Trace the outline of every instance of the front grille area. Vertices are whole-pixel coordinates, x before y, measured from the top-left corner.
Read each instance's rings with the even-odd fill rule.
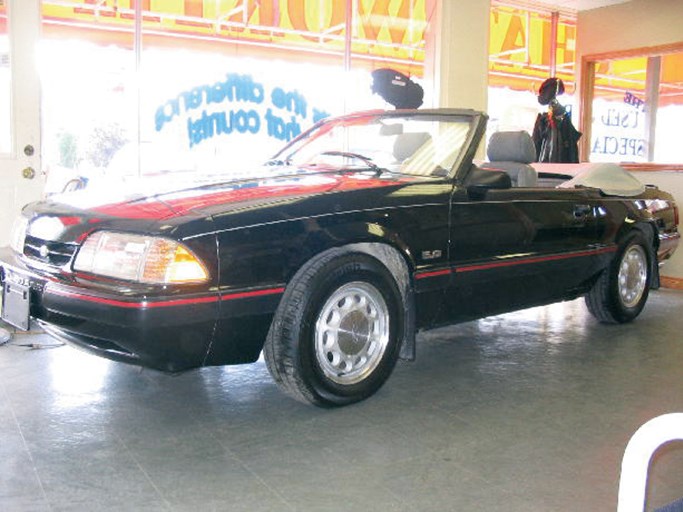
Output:
[[[23,253],[26,257],[49,265],[61,267],[69,263],[77,249],[77,245],[73,244],[58,242],[44,240],[30,236],[26,236]]]

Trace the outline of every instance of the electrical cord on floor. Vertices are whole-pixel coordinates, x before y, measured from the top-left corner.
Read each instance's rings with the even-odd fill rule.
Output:
[[[12,346],[22,347],[27,348],[31,350],[49,349],[58,348],[64,346],[65,344],[61,342],[49,343],[26,343],[8,342],[5,344]]]
[[[0,347],[5,346],[14,346],[26,348],[32,350],[49,349],[56,348],[66,345],[62,342],[55,341],[51,343],[34,343],[18,342],[18,340],[12,341],[12,334],[8,331],[6,329],[0,328]]]
[[[0,327],[0,346],[6,345],[11,339],[12,337],[11,333],[5,329],[4,329]]]

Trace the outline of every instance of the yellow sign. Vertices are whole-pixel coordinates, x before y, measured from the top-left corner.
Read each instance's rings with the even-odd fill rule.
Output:
[[[142,26],[145,44],[153,44],[161,38],[175,37],[193,41],[216,50],[215,40],[243,45],[247,47],[267,48],[272,52],[302,50],[323,56],[339,59],[345,51],[346,3],[336,0],[141,0]],[[421,77],[425,54],[424,40],[427,6],[436,0],[358,0],[351,24],[352,57],[370,62],[373,67],[408,67]],[[43,21],[49,27],[79,27],[79,37],[83,37],[82,29],[86,27],[92,31],[106,28],[112,38],[117,37],[111,30],[129,33],[134,30],[136,0],[43,0]],[[101,40],[103,33],[89,34]]]
[[[498,5],[493,5],[490,16],[489,63],[489,86],[510,87],[514,89],[534,91],[542,81],[550,77],[551,72],[552,24],[551,14],[524,10]],[[557,25],[557,48],[554,76],[561,77],[572,93],[574,78],[574,71],[576,28],[575,20],[560,16]]]

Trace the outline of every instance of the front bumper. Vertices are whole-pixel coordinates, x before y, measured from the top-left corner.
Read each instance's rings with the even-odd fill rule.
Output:
[[[0,251],[0,280],[6,281],[16,275],[28,280],[30,291],[30,315],[49,334],[65,342],[105,358],[171,372],[175,372],[201,366],[252,362],[258,358],[273,314],[283,291],[280,287],[256,290],[222,291],[216,288],[190,294],[175,293],[167,295],[138,293],[124,288],[118,291],[109,286],[104,290],[90,284],[84,285],[60,275],[38,272],[26,266],[25,262],[9,250],[3,247]]]

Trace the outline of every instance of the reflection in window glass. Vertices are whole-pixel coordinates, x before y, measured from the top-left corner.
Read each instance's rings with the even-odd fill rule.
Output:
[[[5,2],[0,0],[0,154],[10,154],[12,144],[11,121],[12,117],[11,112],[11,83],[10,50],[9,43],[7,14]]]
[[[357,1],[350,21],[351,33],[347,35],[346,2],[319,0],[296,2],[288,0],[173,0],[42,0],[43,37],[41,71],[43,80],[46,162],[52,176],[79,176],[89,180],[126,180],[130,177],[227,172],[244,172],[269,158],[280,147],[321,118],[347,110],[386,107],[382,99],[371,94],[371,70],[387,66],[417,77],[423,76],[426,15],[434,11],[433,0]],[[346,37],[350,38],[352,65],[345,61]],[[136,24],[136,9],[141,13],[140,23]]]
[[[595,68],[595,83],[592,109],[593,117],[591,131],[591,141],[590,162],[648,162],[648,129],[645,112],[646,108],[646,81],[647,57],[638,57],[597,62]]]
[[[49,179],[48,186],[52,184],[58,189],[73,179],[96,180],[105,175],[120,152],[137,139],[136,93],[134,75],[134,62],[129,49],[114,45],[103,46],[86,41],[43,40],[40,47],[39,62],[42,83],[46,84],[42,89],[43,131],[43,151]],[[137,166],[135,158],[125,173],[137,174]]]
[[[425,44],[425,33],[429,16],[433,15],[436,4],[435,0],[403,0],[388,2],[361,0],[352,14],[352,52],[353,66],[368,69],[375,69],[383,67],[390,67],[412,77],[424,78]],[[336,4],[344,4],[344,2],[332,2]]]
[[[550,10],[538,8],[515,7],[509,2],[492,0],[491,5],[489,41],[489,72],[488,113],[490,117],[486,138],[496,131],[511,130],[524,130],[531,133],[538,114],[547,111],[546,107],[538,105],[537,92],[542,82],[552,75],[562,79],[566,93],[557,100],[570,111],[573,105],[575,53],[576,39],[576,17],[562,13],[557,16],[557,49],[554,75],[551,69],[552,17]]]
[[[331,114],[340,114],[344,96],[343,52],[345,31],[344,4],[337,2],[309,2],[310,9],[270,2],[219,2],[199,1],[182,6],[168,3],[153,6],[160,17],[143,17],[142,29],[141,92],[141,169],[144,174],[171,174],[180,179],[189,173],[197,179],[211,179],[214,174],[249,175],[286,143],[318,120]]]
[[[517,90],[528,90],[537,89],[538,85],[551,75],[551,50],[552,46],[551,31],[552,16],[549,10],[511,7],[508,2],[493,0],[491,4],[489,43],[489,85],[493,87],[507,87]],[[555,75],[563,80],[568,90],[573,91],[576,37],[576,18],[562,13],[559,17],[557,27],[557,49],[555,67]]]
[[[679,126],[683,110],[683,52],[599,61],[595,63],[595,75],[590,161],[632,162],[650,162],[662,164],[683,162],[683,154],[680,148]]]
[[[549,107],[539,104],[537,93],[528,91],[516,91],[511,89],[495,87],[488,90],[488,108],[490,118],[487,127],[487,139],[494,133],[498,131],[526,131],[532,133],[538,115],[548,112]],[[558,101],[572,117],[574,110],[574,99],[573,95],[566,93],[557,97]],[[572,118],[573,125],[577,125],[577,120]]]
[[[186,51],[150,48],[143,51],[141,111],[141,157],[143,173],[161,172],[246,173],[267,160],[286,143],[323,118],[333,114],[341,114],[340,100],[344,95],[344,75],[342,66],[316,66],[279,60],[241,59],[210,52]],[[365,97],[370,95],[369,84]]]
[[[656,119],[656,139],[654,160],[658,163],[683,163],[683,150],[681,146],[680,128],[683,117],[683,53],[674,53],[661,56],[661,69],[659,89],[659,98]]]

